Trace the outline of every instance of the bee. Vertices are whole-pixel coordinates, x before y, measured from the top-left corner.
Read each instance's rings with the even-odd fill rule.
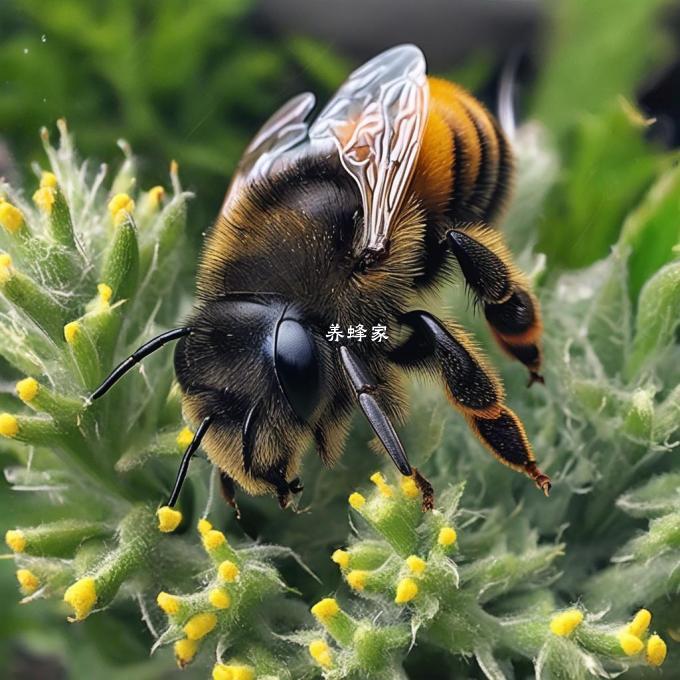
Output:
[[[500,348],[527,367],[531,383],[540,380],[542,324],[538,301],[493,226],[507,201],[513,174],[511,145],[493,116],[472,96],[456,84],[427,76],[424,54],[414,45],[402,45],[384,52],[354,71],[312,123],[308,120],[316,99],[308,92],[291,99],[267,121],[244,152],[215,223],[204,244],[197,276],[197,302],[187,323],[148,342],[117,367],[91,397],[100,398],[127,370],[168,342],[178,340],[173,361],[186,416],[197,428],[183,457],[168,505],[176,503],[191,458],[200,444],[219,470],[225,497],[234,506],[235,484],[250,494],[274,494],[283,508],[302,487],[298,473],[304,452],[313,445],[323,462],[331,466],[340,457],[352,414],[357,406],[401,474],[412,477],[421,492],[424,511],[433,508],[433,488],[410,462],[393,424],[405,420],[404,373],[425,372],[442,382],[452,406],[462,414],[473,432],[499,461],[531,478],[547,495],[552,482],[539,469],[521,421],[505,403],[503,385],[482,353],[462,327],[418,307],[418,299],[459,272],[478,302]],[[384,326],[388,335],[382,343],[359,336],[329,339],[329,327],[346,328],[360,320],[362,327]]]

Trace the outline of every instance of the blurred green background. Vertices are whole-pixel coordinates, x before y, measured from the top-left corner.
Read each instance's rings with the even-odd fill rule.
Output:
[[[196,4],[182,0],[118,0],[42,2],[38,0],[4,0],[0,8],[0,173],[11,179],[25,179],[32,162],[43,157],[37,130],[63,116],[77,135],[78,148],[85,157],[115,165],[123,158],[111,141],[124,137],[142,160],[141,186],[154,184],[163,179],[169,159],[178,159],[187,188],[199,193],[192,223],[196,237],[209,224],[245,144],[264,119],[290,95],[311,88],[323,102],[341,82],[351,67],[385,48],[403,41],[416,42],[424,49],[432,72],[458,79],[495,109],[498,81],[503,67],[519,61],[517,103],[522,117],[536,117],[557,137],[567,154],[573,147],[573,134],[616,135],[614,130],[575,131],[576,124],[604,111],[617,96],[639,101],[659,120],[654,132],[665,143],[676,143],[680,106],[674,94],[680,85],[679,67],[672,62],[678,39],[678,7],[668,0],[578,2],[571,0],[543,3],[530,0],[429,0],[419,3],[357,2],[319,3],[301,1],[207,0]],[[652,171],[638,145],[616,160],[615,172],[628,157],[637,160],[615,185],[603,177],[609,195],[601,200],[596,229],[588,234],[598,247],[580,244],[581,234],[565,234],[554,228],[543,240],[544,249],[558,261],[571,266],[583,265],[606,252],[628,207],[634,205]],[[600,159],[581,158],[593,168]],[[562,206],[554,204],[556,216],[562,214]],[[582,205],[583,214],[589,214],[592,206]]]
[[[186,0],[58,0],[0,0],[0,172],[16,185],[34,186],[31,163],[44,157],[37,130],[65,116],[84,157],[116,166],[123,160],[114,140],[125,137],[141,160],[141,186],[150,186],[166,179],[168,159],[178,159],[184,184],[199,197],[191,205],[190,228],[194,238],[186,260],[187,280],[191,275],[202,232],[209,227],[241,151],[261,122],[288,97],[309,88],[323,101],[355,65],[388,46],[405,41],[416,42],[429,58],[431,71],[463,82],[495,109],[502,69],[517,63],[516,108],[520,120],[539,120],[560,163],[545,170],[554,174],[548,202],[536,209],[534,221],[515,225],[511,235],[521,246],[533,241],[547,256],[548,274],[586,265],[606,255],[617,238],[625,216],[636,206],[662,168],[673,162],[680,121],[680,68],[677,61],[680,7],[666,0],[567,0],[544,4],[528,0],[316,3],[307,1]],[[90,627],[72,627],[67,638],[55,631],[66,624],[47,605],[18,606],[12,561],[0,562],[0,596],[4,605],[0,625],[0,674],[15,678],[68,677],[65,667],[100,668],[101,650],[85,643],[89,634],[104,641],[110,620],[126,614],[124,609],[94,619]],[[0,482],[0,514],[8,527],[31,512],[40,517],[41,502],[10,493],[4,480]],[[662,262],[672,244],[659,243],[658,256],[631,263],[633,294]],[[109,659],[143,656],[141,636],[130,630],[130,640],[112,639]],[[120,672],[134,678],[159,677],[152,662]],[[630,123],[630,116],[657,117],[657,123],[643,136]],[[519,199],[540,206],[541,197],[527,193]],[[11,460],[0,448],[0,467]],[[2,392],[11,392],[14,384],[7,381]]]

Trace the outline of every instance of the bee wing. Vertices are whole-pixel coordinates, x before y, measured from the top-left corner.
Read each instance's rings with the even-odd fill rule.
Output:
[[[222,206],[222,213],[225,214],[234,198],[243,186],[263,178],[270,174],[285,153],[307,139],[308,125],[305,121],[315,104],[315,96],[311,93],[303,93],[292,98],[270,117],[257,133],[246,149],[238,165]]]
[[[358,254],[384,255],[388,246],[390,228],[398,212],[414,171],[421,145],[427,116],[429,96],[425,60],[421,51],[414,45],[401,45],[382,53],[352,73],[310,128],[309,135],[311,142],[333,140],[338,148],[342,164],[358,184],[362,198],[364,214],[364,231],[358,246]]]

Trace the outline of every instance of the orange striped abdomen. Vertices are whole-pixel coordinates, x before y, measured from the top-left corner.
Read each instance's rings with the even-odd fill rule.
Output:
[[[480,102],[458,85],[440,79],[429,77],[430,108],[413,186],[428,211],[445,214],[454,222],[481,221],[487,224],[493,223],[504,206],[510,187],[513,171],[513,160],[509,144],[495,119]]]

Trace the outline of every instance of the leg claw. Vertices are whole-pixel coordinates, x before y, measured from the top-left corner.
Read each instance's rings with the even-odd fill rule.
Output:
[[[525,465],[527,474],[533,479],[537,487],[542,490],[547,498],[552,487],[552,483],[550,478],[539,470],[534,461],[531,461]]]
[[[530,371],[530,375],[529,380],[526,387],[530,388],[533,384],[537,382],[541,384],[545,384],[545,380],[542,375],[534,371]]]
[[[434,489],[428,480],[415,468],[413,468],[412,475],[415,483],[422,495],[422,508],[423,512],[431,511],[434,507]]]

